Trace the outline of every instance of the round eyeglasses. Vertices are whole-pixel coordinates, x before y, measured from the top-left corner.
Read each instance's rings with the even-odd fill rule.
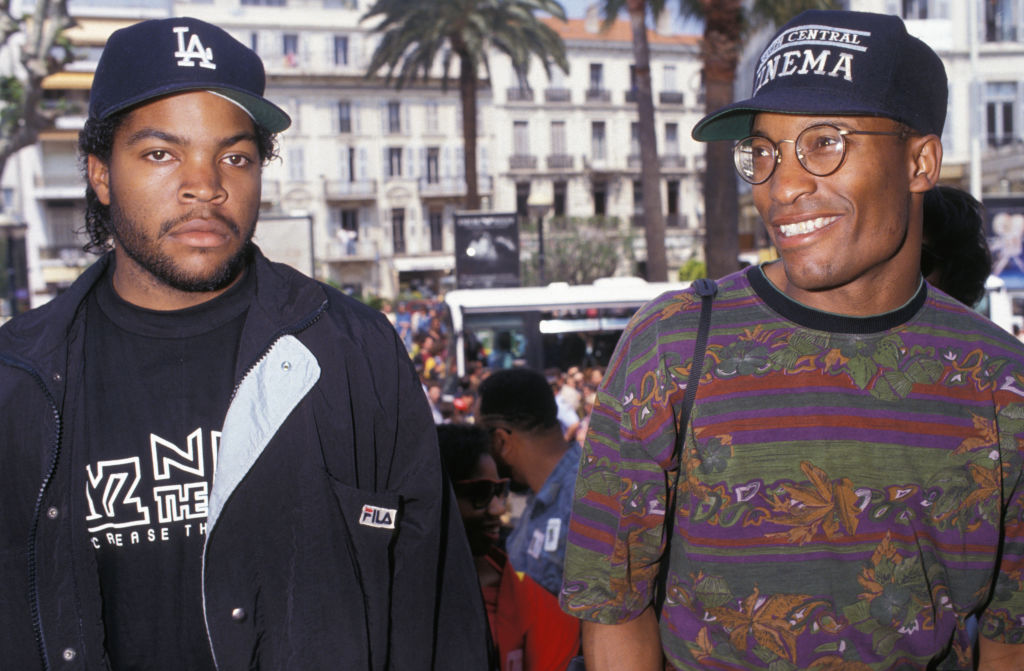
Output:
[[[764,136],[749,136],[736,144],[733,151],[735,168],[742,179],[753,185],[761,184],[770,179],[781,160],[780,144],[794,143],[796,156],[802,167],[812,175],[823,177],[833,174],[842,166],[847,152],[847,144],[844,138],[848,135],[883,135],[907,137],[907,130],[889,131],[875,131],[842,129],[830,124],[817,124],[804,129],[795,140],[782,140],[774,142]]]

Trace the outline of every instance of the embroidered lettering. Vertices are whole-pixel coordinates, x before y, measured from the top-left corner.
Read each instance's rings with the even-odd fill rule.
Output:
[[[186,34],[190,29],[185,26],[173,27],[173,31],[177,34],[178,49],[173,55],[178,59],[177,64],[181,67],[193,67],[197,64],[193,61],[198,58],[198,66],[209,69],[217,69],[213,59],[212,49],[204,47],[198,35],[191,34],[186,47]]]
[[[398,510],[367,505],[363,505],[359,521],[361,525],[377,528],[394,529]]]

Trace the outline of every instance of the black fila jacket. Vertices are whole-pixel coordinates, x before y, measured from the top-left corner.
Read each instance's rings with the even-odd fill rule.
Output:
[[[224,424],[208,511],[202,594],[209,643],[219,669],[425,669],[482,670],[488,668],[487,625],[475,571],[450,488],[442,474],[431,415],[407,353],[383,315],[280,264],[271,263],[257,252],[253,267],[258,281],[239,347],[238,386]],[[82,494],[70,492],[72,452],[86,425],[80,409],[83,328],[88,292],[111,260],[104,256],[59,298],[0,327],[0,578],[0,669],[107,669],[94,549],[87,540]]]

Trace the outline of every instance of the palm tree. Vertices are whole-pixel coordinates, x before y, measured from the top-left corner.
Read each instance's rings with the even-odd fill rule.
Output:
[[[43,79],[60,70],[72,60],[70,45],[62,32],[74,24],[68,13],[66,0],[39,0],[31,11],[23,6],[23,14],[16,15],[11,12],[10,0],[0,0],[0,46],[6,45],[13,36],[20,33],[25,39],[17,51],[20,68],[17,73],[0,77],[0,176],[10,156],[35,143],[40,131],[51,128],[57,116],[66,113],[66,109],[45,109],[43,105]]]
[[[668,275],[665,242],[665,223],[661,205],[659,157],[657,151],[646,18],[648,7],[656,17],[665,9],[665,0],[604,0],[602,9],[606,27],[610,26],[624,7],[627,11],[631,22],[635,78],[634,84],[638,114],[638,129],[641,158],[641,176],[642,198],[647,253],[646,276],[650,281],[665,281]]]
[[[447,89],[449,69],[454,58],[458,58],[466,190],[465,208],[472,210],[480,208],[476,161],[477,131],[477,93],[481,64],[491,74],[487,54],[491,48],[509,56],[516,71],[526,74],[532,55],[537,56],[549,76],[552,61],[567,72],[568,68],[564,44],[557,33],[538,19],[537,11],[565,20],[564,8],[555,0],[376,0],[362,19],[381,19],[373,29],[383,35],[367,69],[368,78],[386,67],[387,82],[394,82],[397,88],[418,80],[427,81],[440,60],[442,87]]]
[[[703,19],[704,25],[702,51],[706,111],[710,113],[732,102],[737,66],[742,47],[741,40],[751,27],[780,26],[800,12],[809,9],[835,9],[839,3],[834,0],[754,0],[748,11],[745,0],[679,0],[683,16]],[[738,269],[738,194],[730,144],[726,142],[710,142],[706,147],[706,163],[704,181],[705,215],[705,257],[709,277],[718,277]]]

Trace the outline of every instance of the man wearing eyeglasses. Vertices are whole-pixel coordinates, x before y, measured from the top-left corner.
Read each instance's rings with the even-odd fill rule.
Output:
[[[582,619],[587,669],[680,669],[1024,669],[1024,348],[1010,335],[923,281],[920,270],[923,198],[939,180],[947,96],[946,72],[938,56],[892,16],[837,11],[803,13],[784,27],[760,56],[752,96],[700,120],[692,134],[700,141],[733,140],[736,172],[751,185],[753,199],[781,259],[722,278],[712,305],[710,334],[695,403],[683,429],[676,427],[694,353],[700,301],[692,291],[666,294],[638,311],[610,364],[593,413],[577,482],[561,598],[564,609]],[[966,622],[976,617],[979,624],[977,652]],[[684,439],[678,461],[673,453],[678,434]],[[666,530],[666,505],[675,505]]]

